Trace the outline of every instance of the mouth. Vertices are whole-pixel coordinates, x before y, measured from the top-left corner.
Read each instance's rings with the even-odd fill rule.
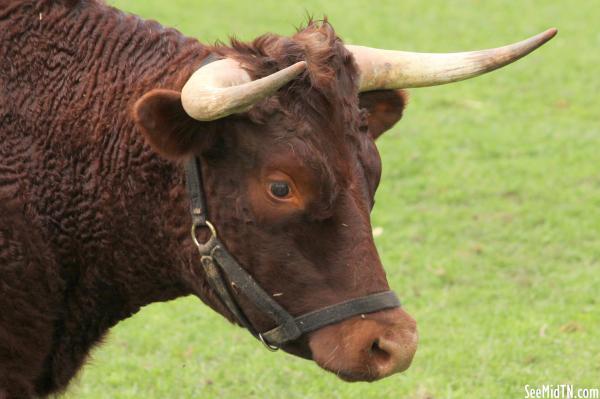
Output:
[[[372,374],[364,373],[356,373],[344,371],[338,371],[328,370],[335,374],[341,379],[346,382],[373,382],[381,378],[377,376]]]
[[[334,374],[342,380],[346,382],[373,382],[381,378],[380,373],[377,372],[376,367],[369,368],[368,365],[366,370],[349,370],[336,368],[314,359],[312,352],[308,344],[308,338],[303,337],[298,340],[281,347],[281,349],[290,354],[308,360],[314,360],[317,365],[325,370]]]

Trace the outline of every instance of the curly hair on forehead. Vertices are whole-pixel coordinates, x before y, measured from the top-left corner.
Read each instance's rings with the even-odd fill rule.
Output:
[[[308,20],[306,26],[298,28],[297,32],[290,37],[269,33],[262,35],[250,42],[244,42],[231,38],[231,45],[227,46],[222,43],[217,43],[211,50],[218,54],[240,60],[254,77],[260,77],[268,75],[299,61],[306,60],[308,65],[307,69],[313,85],[320,89],[325,89],[342,69],[352,64],[351,54],[345,48],[342,41],[336,34],[335,30],[326,18],[322,20]]]
[[[336,34],[331,24],[325,19],[316,21],[309,19],[305,27],[300,27],[296,33],[290,37],[268,33],[248,42],[242,42],[232,37],[230,46],[218,42],[209,51],[220,56],[238,60],[254,79],[260,78],[274,73],[299,61],[305,60],[307,64],[306,72],[288,85],[285,96],[281,96],[280,100],[291,109],[303,114],[309,111],[322,125],[343,124],[347,119],[348,105],[357,102],[357,80],[358,72],[350,52],[346,50],[342,41]]]

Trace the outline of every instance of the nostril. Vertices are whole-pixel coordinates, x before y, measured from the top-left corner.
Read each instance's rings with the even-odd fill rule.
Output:
[[[390,360],[391,354],[387,351],[382,348],[381,348],[379,339],[375,339],[372,343],[370,349],[370,354],[380,363],[386,363]]]
[[[384,334],[371,342],[370,351],[371,356],[370,360],[371,366],[375,366],[372,371],[376,372],[379,378],[387,376],[396,372],[404,371],[410,365],[414,351],[409,351],[405,345],[397,339],[389,338]]]

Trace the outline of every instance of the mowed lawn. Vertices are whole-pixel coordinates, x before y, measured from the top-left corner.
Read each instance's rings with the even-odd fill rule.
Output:
[[[600,100],[600,32],[600,8],[595,1],[556,2],[448,1],[403,0],[379,2],[352,1],[114,0],[113,5],[174,27],[207,43],[233,35],[246,40],[269,31],[289,35],[310,16],[328,16],[340,36],[349,42],[372,46],[420,51],[454,51],[490,47],[517,41],[553,26],[560,28],[558,37],[527,58],[491,75],[443,87],[410,90],[411,100],[403,121],[377,142],[385,165],[372,222],[382,232],[376,239],[391,284],[419,324],[420,347],[409,371],[376,383],[345,383],[310,362],[281,353],[270,353],[244,331],[224,321],[194,297],[150,306],[112,330],[65,397],[77,398],[525,398],[524,386],[571,383],[578,387],[600,387]]]

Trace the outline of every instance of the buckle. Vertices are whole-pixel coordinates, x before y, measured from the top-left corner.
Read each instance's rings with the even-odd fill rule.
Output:
[[[194,243],[198,249],[198,251],[202,254],[206,253],[210,243],[215,241],[217,237],[217,233],[216,229],[210,221],[206,220],[202,223],[198,224],[196,223],[192,224],[191,231],[191,236]],[[199,242],[197,237],[196,230],[199,227],[206,227],[210,230],[211,235],[207,241],[203,243]]]
[[[257,336],[260,341],[269,351],[274,352],[278,351],[280,348],[276,346],[270,345],[270,344],[266,342],[261,333],[258,333]]]

